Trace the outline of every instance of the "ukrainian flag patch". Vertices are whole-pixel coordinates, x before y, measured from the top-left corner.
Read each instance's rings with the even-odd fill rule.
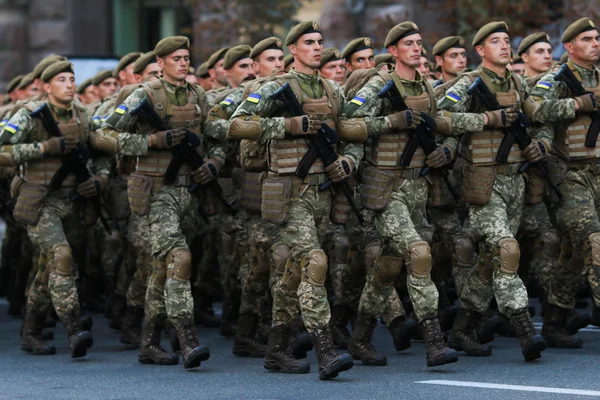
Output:
[[[0,121],[0,128],[5,126],[7,123],[9,121],[5,119],[5,120]]]
[[[445,97],[449,100],[455,103],[458,103],[461,99],[461,97],[454,93],[448,93]]]
[[[123,105],[121,105],[115,109],[115,112],[122,115],[126,113],[128,109],[127,106]]]
[[[4,129],[13,134],[15,134],[18,130],[19,129],[18,126],[8,123],[7,123]]]
[[[247,99],[248,101],[256,104],[260,102],[261,97],[260,95],[256,93],[253,93],[249,95]]]
[[[108,116],[103,116],[100,120],[100,122],[105,122]]]
[[[93,116],[93,121],[96,122],[100,122],[100,117],[96,116],[94,118]]]
[[[231,99],[224,99],[224,100],[220,102],[220,106],[221,105],[227,106],[232,104],[233,102],[233,100]]]
[[[549,90],[551,87],[552,86],[551,83],[544,81],[539,81],[536,86],[536,88],[540,88],[542,89]]]
[[[350,102],[356,105],[361,106],[365,103],[365,99],[360,97],[356,96]]]

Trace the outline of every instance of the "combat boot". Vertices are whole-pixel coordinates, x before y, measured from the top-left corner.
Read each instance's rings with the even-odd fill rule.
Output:
[[[577,349],[582,347],[582,341],[579,337],[569,335],[565,328],[566,320],[569,310],[560,307],[549,303],[544,304],[544,315],[542,331],[542,335],[546,340],[548,347],[570,349]]]
[[[271,328],[269,334],[265,358],[264,365],[264,369],[271,371],[277,371],[294,374],[301,374],[310,372],[310,364],[306,361],[296,359],[288,345],[290,329],[289,325],[278,325]]]
[[[427,366],[430,367],[442,365],[458,361],[458,355],[456,351],[448,348],[445,344],[443,335],[440,328],[439,321],[436,317],[430,319],[426,319],[420,322],[421,330],[424,338],[426,349],[426,356]]]
[[[566,332],[570,335],[576,334],[579,330],[588,326],[591,322],[591,316],[587,312],[579,313],[573,309],[568,312],[566,320],[565,327]]]
[[[141,342],[140,338],[142,321],[144,316],[144,307],[128,307],[122,321],[122,325],[120,335],[120,342],[130,346],[139,347]]]
[[[490,316],[485,313],[480,315],[480,319],[476,323],[476,333],[479,344],[486,344],[492,342],[496,333],[500,333],[504,325],[502,318],[496,315]]]
[[[374,318],[369,318],[363,315],[359,315],[357,319],[355,327],[352,333],[351,341],[348,350],[354,360],[361,360],[363,365],[376,366],[383,366],[387,364],[387,360],[386,356],[380,353],[373,347],[372,342],[373,334],[377,324],[377,320]]]
[[[122,324],[122,319],[126,311],[127,305],[125,296],[115,294],[112,303],[110,320],[109,325],[110,328],[117,331],[121,330]]]
[[[516,332],[517,338],[519,339],[525,361],[532,361],[541,357],[541,352],[546,349],[546,343],[543,337],[536,333],[532,320],[527,308],[523,308],[514,311],[511,316],[510,320]]]
[[[592,301],[592,309],[591,320],[590,324],[594,326],[600,327],[600,307],[597,306],[595,301]]]
[[[331,317],[329,325],[331,329],[333,342],[338,348],[343,349],[347,349],[349,345],[351,340],[351,336],[347,328],[347,325],[349,321],[349,308],[345,305],[336,305],[331,308]]]
[[[87,349],[91,348],[93,344],[93,339],[90,332],[82,330],[81,328],[79,319],[73,314],[67,314],[62,320],[63,324],[66,328],[68,340],[72,358],[80,358],[87,355]]]
[[[199,344],[196,330],[192,320],[184,320],[184,321],[176,325],[179,340],[181,347],[181,351],[184,362],[184,368],[187,369],[195,368],[200,366],[202,361],[207,361],[210,357],[210,352],[207,346]]]
[[[298,318],[288,325],[289,339],[288,345],[293,355],[297,359],[303,359],[307,357],[307,353],[313,349],[313,344],[312,339],[310,335],[306,330],[302,321]]]
[[[328,325],[324,325],[316,328],[311,334],[316,353],[319,366],[319,380],[326,380],[334,378],[341,372],[348,370],[353,367],[354,363],[352,357],[347,354],[341,354],[336,351],[334,347],[331,335],[331,332]]]
[[[412,344],[411,339],[414,335],[417,325],[414,320],[408,319],[404,316],[399,316],[392,320],[388,328],[393,340],[396,351],[402,351],[410,348]]]
[[[144,364],[171,365],[177,365],[179,360],[176,354],[170,354],[160,345],[161,333],[163,327],[164,317],[152,319],[146,318],[143,323],[142,327],[140,351],[138,358],[138,362]]]
[[[452,329],[453,324],[458,312],[459,307],[452,304],[447,294],[445,282],[436,282],[436,287],[437,285],[439,295],[438,304],[438,317],[442,331],[447,331]]]
[[[240,357],[244,357],[265,358],[266,346],[255,339],[257,331],[259,319],[259,315],[247,314],[240,314],[238,321],[238,326],[237,328],[232,353]]]
[[[56,348],[52,345],[47,344],[42,337],[42,329],[45,317],[46,316],[40,316],[33,312],[30,312],[26,314],[23,325],[21,343],[21,350],[25,352],[37,355],[52,355],[56,353]]]
[[[482,318],[482,314],[474,310],[472,310],[461,308],[458,313],[453,326],[448,343],[449,347],[459,351],[464,351],[467,356],[490,356],[492,351],[490,346],[480,344],[477,339],[475,332],[475,327],[478,321]]]

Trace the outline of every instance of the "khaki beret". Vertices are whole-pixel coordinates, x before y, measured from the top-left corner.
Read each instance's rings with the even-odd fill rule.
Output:
[[[385,47],[396,44],[400,40],[405,37],[419,32],[419,28],[414,22],[410,21],[406,21],[393,27],[389,32],[386,38],[384,46]]]
[[[40,78],[44,70],[50,65],[57,61],[64,61],[68,59],[66,57],[54,54],[51,54],[40,61],[36,66],[33,71],[34,80]]]
[[[207,62],[207,69],[212,69],[219,60],[223,59],[229,48],[221,48],[212,54],[209,58]]]
[[[294,56],[291,54],[289,54],[284,57],[284,67],[287,68],[290,64],[294,62]]]
[[[246,58],[249,58],[252,48],[247,45],[238,45],[228,50],[224,57],[223,68],[225,69],[229,69],[235,65],[239,61]]]
[[[182,36],[172,36],[163,39],[158,42],[154,49],[154,54],[158,57],[163,57],[176,51],[180,49],[190,49],[190,41],[188,37]]]
[[[359,51],[367,49],[372,49],[372,42],[370,38],[366,37],[362,37],[353,40],[346,46],[342,52],[342,58],[349,62],[351,55]]]
[[[77,93],[79,94],[83,94],[88,87],[92,85],[92,78],[89,78],[80,83],[80,84],[77,88]]]
[[[195,75],[196,70],[195,69],[194,67],[190,66],[188,68],[188,75]]]
[[[294,43],[303,35],[311,33],[321,33],[320,28],[318,23],[314,21],[305,21],[293,27],[287,36],[285,42],[286,46]]]
[[[519,56],[526,52],[531,46],[537,43],[541,42],[550,43],[550,39],[548,34],[544,32],[538,32],[528,36],[522,40],[518,48],[517,53]]]
[[[33,73],[29,73],[25,75],[24,75],[19,84],[18,89],[21,90],[25,89],[26,88],[34,82]]]
[[[514,64],[523,63],[522,57],[521,56],[517,54],[513,54],[512,60],[511,63]]]
[[[561,65],[562,64],[563,64],[567,62],[569,57],[569,53],[567,52],[565,52],[561,57],[559,61]]]
[[[131,52],[121,58],[119,62],[113,71],[113,77],[116,78],[118,77],[118,73],[137,60],[144,53],[138,52]]]
[[[507,24],[503,21],[493,21],[483,26],[476,34],[472,42],[472,46],[477,46],[486,39],[489,35],[493,33],[500,32],[508,33],[508,28]]]
[[[563,34],[561,38],[561,42],[564,43],[568,42],[575,38],[578,35],[584,32],[597,29],[594,23],[590,18],[585,17],[576,21],[569,25]]]
[[[10,93],[19,87],[19,86],[21,82],[24,77],[24,75],[18,75],[11,80],[7,86],[6,91],[6,93]]]
[[[453,48],[465,48],[465,41],[463,37],[459,36],[450,36],[442,39],[437,42],[433,48],[432,53],[435,56],[442,56],[448,49]]]
[[[339,50],[335,48],[330,47],[323,50],[321,56],[321,62],[319,68],[321,68],[326,64],[333,61],[337,61],[343,58]]]
[[[208,72],[208,67],[207,69],[208,63],[206,62],[204,62],[197,68],[196,75],[202,78],[206,78],[210,76]]]
[[[141,74],[147,66],[153,63],[157,63],[156,57],[153,51],[151,51],[141,55],[135,62],[134,65],[134,71],[132,71],[136,74]]]
[[[395,60],[393,55],[389,53],[383,53],[376,56],[375,57],[375,66],[378,66],[385,63],[388,64],[395,64]]]
[[[61,73],[66,72],[74,73],[73,64],[68,61],[57,61],[46,68],[42,74],[40,79],[44,82],[48,82],[57,75]],[[109,72],[113,72],[110,69]]]
[[[259,42],[253,47],[250,54],[250,58],[254,59],[260,55],[264,51],[270,49],[283,50],[283,43],[279,38],[275,37],[270,37]]]
[[[93,85],[98,85],[104,81],[105,80],[111,78],[113,78],[112,74],[112,70],[103,70],[96,74],[92,79],[92,80]]]

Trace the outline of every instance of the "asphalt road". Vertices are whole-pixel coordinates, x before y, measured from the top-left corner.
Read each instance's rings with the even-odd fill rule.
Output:
[[[490,400],[523,399],[580,399],[600,396],[599,364],[600,348],[600,329],[588,329],[580,334],[585,342],[582,350],[547,350],[540,362],[524,363],[516,338],[495,338],[493,356],[486,358],[461,357],[458,363],[436,368],[425,367],[424,344],[418,343],[403,353],[396,353],[386,328],[379,326],[375,335],[377,347],[388,355],[388,365],[384,367],[366,367],[359,364],[333,381],[318,381],[314,352],[309,356],[312,372],[304,375],[288,375],[263,371],[261,359],[243,359],[231,355],[232,341],[219,336],[217,330],[199,329],[200,339],[211,348],[211,358],[197,370],[185,371],[182,365],[163,367],[142,365],[137,362],[137,351],[127,349],[118,343],[118,334],[109,330],[105,318],[94,314],[94,331],[95,345],[85,359],[71,360],[62,324],[57,325],[54,343],[57,347],[57,355],[41,357],[20,352],[18,332],[21,321],[6,315],[6,303],[0,300],[0,399],[205,399],[433,399],[482,399]]]

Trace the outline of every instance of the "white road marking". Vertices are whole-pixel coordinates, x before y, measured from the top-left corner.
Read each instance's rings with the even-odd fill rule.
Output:
[[[599,327],[595,327],[591,325],[588,326],[590,327],[583,328],[578,330],[578,332],[587,332],[600,333],[600,329]],[[543,324],[542,323],[534,322],[534,327],[539,328],[541,329]]]
[[[600,391],[586,390],[575,389],[557,388],[543,387],[531,386],[515,385],[499,384],[479,382],[442,380],[429,380],[427,381],[416,381],[415,383],[464,387],[507,390],[518,391],[547,393],[566,394],[586,396],[593,396],[600,397]]]

